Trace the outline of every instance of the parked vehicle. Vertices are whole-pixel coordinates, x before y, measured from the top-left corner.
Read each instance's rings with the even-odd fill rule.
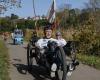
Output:
[[[13,40],[13,44],[23,44],[23,34],[22,30],[18,29],[16,29],[15,31],[14,29]]]

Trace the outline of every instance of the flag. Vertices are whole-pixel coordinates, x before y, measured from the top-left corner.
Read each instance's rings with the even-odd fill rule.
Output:
[[[55,13],[56,9],[56,4],[55,0],[53,0],[52,4],[49,10],[47,18],[50,23],[53,23],[55,19],[56,15]]]

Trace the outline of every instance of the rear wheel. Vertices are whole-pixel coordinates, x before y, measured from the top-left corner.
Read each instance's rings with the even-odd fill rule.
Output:
[[[57,58],[58,58],[60,62],[57,70],[57,76],[58,80],[66,80],[66,75],[67,71],[66,64],[66,60],[65,53],[62,47],[59,47],[57,50]]]

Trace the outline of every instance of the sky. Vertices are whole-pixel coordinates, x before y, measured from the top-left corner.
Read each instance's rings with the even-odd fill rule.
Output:
[[[8,11],[7,11],[3,14],[0,16],[9,16],[13,13],[17,15],[22,18],[25,18],[31,16],[29,17],[34,17],[33,6],[33,0],[26,0],[22,0],[22,5],[21,3],[22,8],[18,8],[8,9]],[[51,5],[53,0],[34,0],[35,1],[35,5],[36,15],[41,15],[39,16],[43,15],[46,15]],[[86,2],[88,2],[88,0],[56,0],[56,4],[57,8],[61,5],[66,3],[67,4],[71,4],[71,7],[74,8],[84,8],[85,7],[84,4]]]

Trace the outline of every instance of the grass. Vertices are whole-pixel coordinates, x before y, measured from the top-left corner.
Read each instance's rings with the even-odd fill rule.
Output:
[[[88,65],[100,70],[100,57],[94,56],[92,55],[88,56],[90,55],[77,54],[77,58],[84,64]]]
[[[8,75],[8,65],[9,67],[8,58],[8,51],[3,41],[0,40],[0,80],[10,80],[10,79]]]

